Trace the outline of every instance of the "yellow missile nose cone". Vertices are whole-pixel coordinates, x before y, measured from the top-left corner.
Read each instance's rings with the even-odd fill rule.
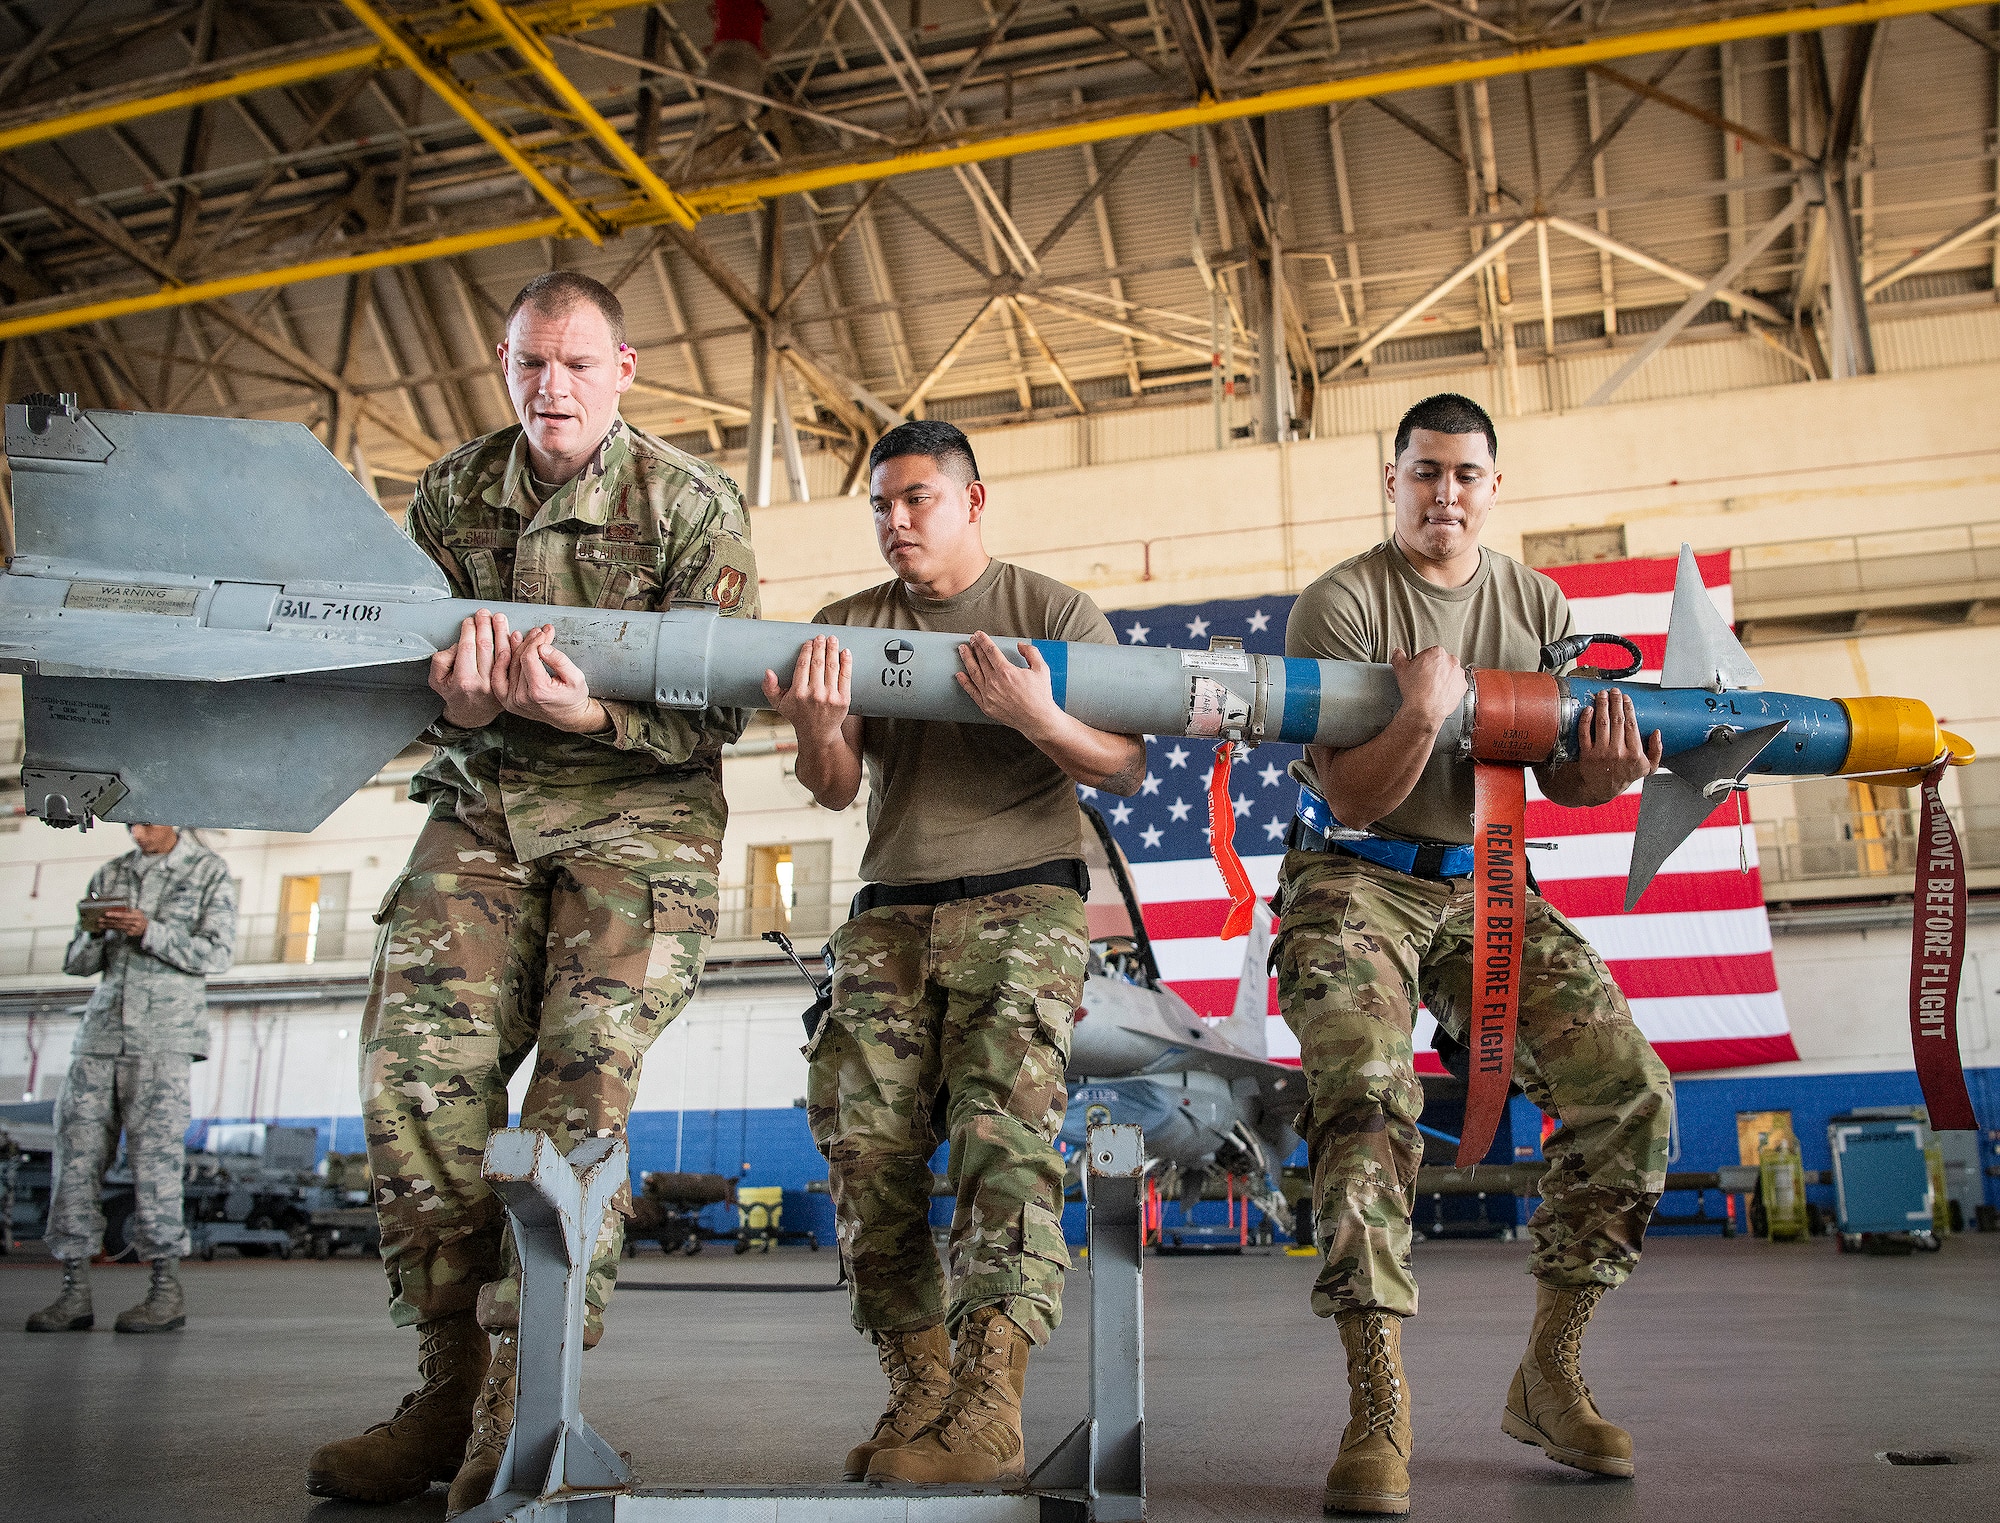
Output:
[[[1850,721],[1851,737],[1848,753],[1838,771],[1842,775],[1869,774],[1878,785],[1914,785],[1942,754],[1959,766],[1972,760],[1972,747],[1961,738],[1941,729],[1929,707],[1916,699],[1886,697],[1868,697],[1838,700]]]

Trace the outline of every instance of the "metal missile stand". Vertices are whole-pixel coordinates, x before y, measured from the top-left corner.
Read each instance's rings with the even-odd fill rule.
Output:
[[[624,1458],[591,1428],[580,1412],[586,1272],[605,1211],[628,1170],[625,1143],[590,1139],[563,1157],[546,1135],[517,1129],[492,1134],[482,1170],[507,1207],[521,1266],[518,1388],[513,1429],[489,1500],[463,1514],[462,1523],[926,1523],[1117,1523],[1144,1518],[1143,1321],[1140,1226],[1145,1160],[1141,1128],[1126,1124],[1090,1128],[1084,1172],[1091,1282],[1089,1413],[1032,1473],[1023,1490],[842,1484],[771,1488],[716,1486],[638,1487]]]

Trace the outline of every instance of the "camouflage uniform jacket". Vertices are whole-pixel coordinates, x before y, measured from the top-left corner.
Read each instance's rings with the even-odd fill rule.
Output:
[[[120,933],[79,931],[67,949],[63,969],[73,976],[104,975],[87,1006],[71,1052],[89,1056],[186,1055],[205,1058],[209,1035],[205,995],[205,978],[228,971],[234,956],[237,911],[234,885],[222,860],[184,831],[173,849],[142,872],[145,854],[136,848],[104,865],[91,877],[88,898],[124,900],[142,911],[150,923],[137,941]]]
[[[541,503],[534,493],[525,436],[518,425],[470,442],[428,468],[415,490],[407,518],[412,539],[441,567],[457,598],[657,612],[677,601],[714,601],[727,616],[754,618],[759,608],[757,572],[740,491],[723,472],[617,419],[583,471]],[[603,700],[612,728],[596,736],[573,735],[506,713],[482,729],[460,729],[440,719],[427,734],[440,752],[414,779],[411,795],[486,837],[509,839],[520,861],[646,829],[719,842],[727,819],[719,766],[722,747],[739,736],[748,714],[714,707],[698,714],[645,703]]]

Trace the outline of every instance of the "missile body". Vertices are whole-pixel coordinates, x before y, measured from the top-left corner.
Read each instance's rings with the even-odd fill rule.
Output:
[[[103,818],[293,830],[310,829],[437,716],[426,664],[477,607],[490,607],[518,630],[546,622],[599,696],[687,708],[762,708],[765,671],[787,682],[802,641],[831,632],[854,654],[852,711],[863,715],[979,723],[984,718],[956,681],[963,636],[723,618],[709,605],[648,612],[454,600],[440,573],[302,426],[260,421],[81,411],[62,398],[6,408],[6,440],[14,474],[19,553],[0,582],[0,668],[25,676],[28,810],[57,823]],[[1911,699],[1830,700],[1745,690],[1758,675],[1705,594],[1686,550],[1659,684],[1482,670],[1435,745],[1483,760],[1539,764],[1575,755],[1578,718],[1606,684],[1631,694],[1642,731],[1661,731],[1669,768],[1683,786],[1652,840],[1663,858],[1749,772],[1803,775],[1908,771],[1962,747]],[[1381,732],[1401,702],[1388,666],[1256,655],[1220,641],[1201,651],[1036,641],[1059,706],[1090,725],[1116,732],[1353,747]],[[992,631],[1008,659],[1024,662],[1005,631]]]

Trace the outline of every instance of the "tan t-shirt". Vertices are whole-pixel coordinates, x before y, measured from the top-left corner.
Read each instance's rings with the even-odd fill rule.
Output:
[[[1057,764],[1016,731],[1003,726],[867,718],[863,720],[862,743],[871,789],[868,811],[870,838],[860,869],[871,883],[912,884],[1005,873],[1083,854],[1083,824],[1072,782]],[[1107,620],[1088,596],[1038,573],[995,559],[971,587],[949,599],[933,600],[914,595],[897,579],[835,602],[814,615],[816,624],[968,634],[985,631],[1012,653],[1004,637],[1117,644]]]
[[[1479,569],[1465,586],[1446,590],[1421,578],[1391,539],[1327,571],[1298,597],[1286,626],[1288,656],[1386,663],[1393,648],[1412,654],[1440,645],[1469,667],[1530,672],[1538,670],[1541,646],[1572,632],[1571,614],[1561,591],[1551,579],[1483,546]],[[1404,839],[1464,844],[1472,842],[1473,763],[1454,754],[1434,756],[1407,799],[1371,828],[1381,834]]]

